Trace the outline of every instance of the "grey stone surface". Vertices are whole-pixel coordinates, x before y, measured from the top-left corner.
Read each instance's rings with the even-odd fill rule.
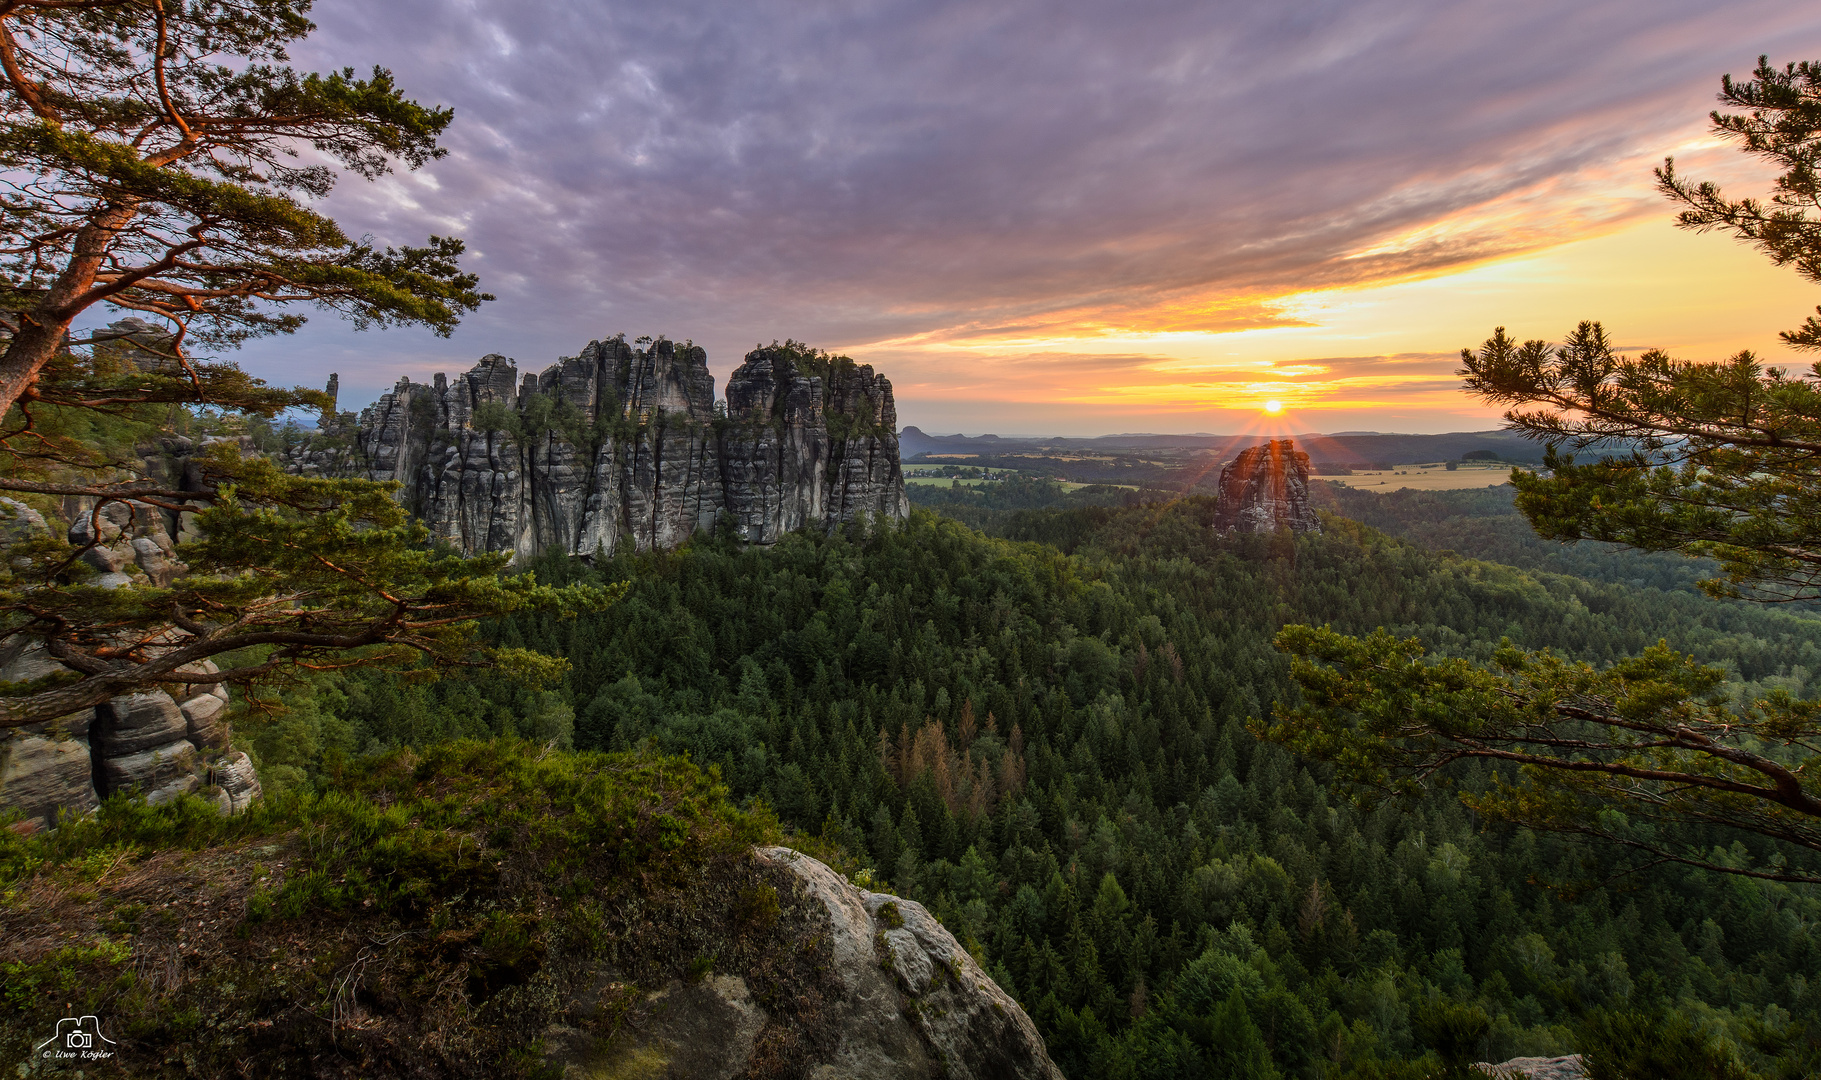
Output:
[[[803,1043],[804,1058],[796,1063],[809,1080],[1062,1080],[1030,1019],[977,966],[970,955],[917,903],[858,889],[818,861],[786,847],[756,849],[754,856],[771,873],[792,880],[813,914],[806,928],[824,948],[832,993],[817,1006],[819,1021],[835,1041]],[[641,1076],[679,1080],[719,1080],[747,1074],[770,1017],[740,977],[715,974],[692,986],[676,980],[629,1005],[624,1002],[628,984],[603,971],[562,1009],[565,1017],[586,1018],[610,1011],[618,1018],[610,1032],[570,1019],[543,1032],[546,1063],[568,1080],[607,1076]]]
[[[217,684],[194,684],[191,695],[180,704],[162,690],[124,696],[56,720],[0,734],[0,807],[22,810],[28,829],[54,826],[60,809],[82,814],[95,809],[101,798],[116,792],[139,793],[154,805],[212,784],[214,798],[224,812],[240,813],[262,794],[255,767],[247,754],[230,749],[225,690]],[[38,642],[14,641],[0,647],[0,681],[24,681],[61,670]],[[193,669],[213,674],[216,666],[205,661]]]
[[[759,859],[793,872],[808,892],[822,901],[830,914],[830,944],[836,968],[846,988],[841,1041],[832,1059],[812,1066],[807,1074],[814,1080],[854,1077],[946,1077],[950,1080],[983,1080],[1003,1078],[1062,1080],[1030,1018],[979,967],[972,957],[919,903],[860,890],[816,860],[788,848],[772,847],[758,850]]]
[[[22,810],[28,830],[54,826],[60,808],[83,814],[97,807],[101,798],[116,792],[138,793],[155,805],[213,784],[213,796],[223,812],[240,813],[261,796],[261,788],[254,765],[246,753],[230,750],[225,695],[219,684],[206,684],[180,705],[163,691],[120,696],[96,708],[0,735],[0,807]],[[37,643],[0,649],[0,679],[36,678],[58,669]]]
[[[96,720],[91,730],[91,741],[97,755],[103,758],[123,757],[166,746],[187,738],[189,725],[176,702],[162,690],[120,696],[97,708]]]
[[[1584,1080],[1585,1075],[1580,1054],[1556,1057],[1531,1057],[1515,1058],[1499,1064],[1477,1063],[1474,1068],[1497,1080]]]
[[[119,792],[136,792],[161,802],[174,796],[178,790],[193,790],[201,784],[194,774],[196,747],[186,739],[178,739],[169,743],[132,754],[100,757],[98,770],[102,796]]]
[[[42,642],[21,637],[12,637],[0,645],[0,682],[25,682],[41,678],[63,670],[62,666],[47,653]]]
[[[227,812],[236,813],[242,812],[261,796],[262,790],[254,764],[245,752],[233,751],[223,757],[212,766],[211,773],[213,782],[227,798]]]
[[[230,700],[223,684],[215,681],[215,683],[189,683],[189,694],[209,693],[219,697],[225,705]],[[219,667],[211,660],[206,659],[179,669],[183,674],[214,674],[219,672]]]
[[[81,560],[101,574],[96,583],[108,589],[132,582],[135,570],[155,585],[166,586],[183,571],[184,565],[174,556],[175,544],[170,535],[168,513],[158,507],[131,501],[110,501],[96,510],[84,510],[76,515],[67,537],[71,544],[85,548]]]
[[[1214,526],[1215,530],[1270,534],[1284,528],[1294,533],[1318,533],[1322,528],[1309,500],[1309,455],[1295,449],[1294,440],[1276,440],[1245,450],[1222,468]]]
[[[154,788],[143,791],[148,805],[157,805],[174,800],[184,794],[197,792],[204,787],[204,782],[192,767]]]
[[[162,690],[125,695],[47,723],[0,733],[0,807],[23,811],[26,828],[54,826],[59,809],[85,814],[115,791],[139,792],[156,804],[212,783],[218,804],[228,813],[243,810],[261,794],[257,775],[248,756],[229,750],[228,694],[220,682],[187,684],[181,704]],[[186,569],[176,557],[173,535],[189,535],[188,526],[160,507],[119,500],[98,507],[78,499],[62,509],[73,521],[66,537],[71,544],[87,548],[83,559],[101,573],[92,581],[110,589],[137,582],[166,585]],[[169,436],[137,448],[146,475],[167,484],[194,487],[201,481],[192,453],[197,444],[187,437]],[[42,642],[16,637],[0,642],[0,682],[27,682],[67,670],[48,655]],[[46,528],[42,517],[27,507],[0,498],[0,536],[9,527]],[[206,659],[184,669],[186,674],[215,674],[217,665]],[[246,454],[256,450],[249,438],[231,440]],[[204,445],[224,440],[205,437]]]
[[[99,806],[92,780],[89,747],[85,741],[53,730],[50,725],[36,725],[27,729],[12,729],[0,741],[0,806],[19,810],[23,815],[22,821],[28,832],[55,826],[60,810],[83,815]]]
[[[223,701],[212,693],[203,692],[178,704],[185,720],[187,734],[191,742],[199,747],[213,749],[225,749],[228,744],[230,729],[226,721],[227,709]]]
[[[629,1076],[729,1080],[744,1073],[755,1042],[766,1022],[766,1012],[754,1001],[745,980],[736,976],[714,975],[693,986],[674,979],[641,1002],[624,1017],[620,1036],[603,1043],[595,1032],[565,1025],[552,1025],[543,1032],[545,1059],[566,1080],[593,1080],[600,1077]],[[597,998],[604,985],[595,989]]]
[[[11,498],[0,497],[0,542],[12,543],[48,531],[48,526],[42,514],[24,503]]]
[[[700,347],[663,340],[635,345],[616,338],[590,343],[581,353],[521,379],[512,360],[492,354],[454,380],[438,374],[429,386],[404,380],[356,418],[346,417],[285,457],[286,467],[301,474],[360,476],[403,483],[400,497],[437,537],[464,553],[507,552],[520,560],[552,549],[580,555],[675,547],[728,513],[745,539],[763,545],[803,526],[827,528],[880,515],[899,520],[910,512],[898,463],[895,410],[889,381],[868,367],[776,347],[752,351],[729,380],[725,416],[717,414],[706,355]]]

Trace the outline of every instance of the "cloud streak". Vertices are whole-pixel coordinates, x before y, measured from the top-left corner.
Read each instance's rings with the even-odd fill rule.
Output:
[[[538,367],[604,333],[663,332],[704,342],[722,376],[752,342],[786,336],[850,348],[885,368],[908,393],[948,369],[912,346],[1161,331],[1224,331],[1301,324],[1278,300],[1289,293],[1409,278],[1555,242],[1653,211],[1643,165],[1696,130],[1721,70],[1744,71],[1761,49],[1786,51],[1821,41],[1821,17],[1782,0],[1715,7],[1705,0],[1297,2],[1267,5],[1183,0],[967,3],[767,0],[525,4],[505,0],[333,0],[315,11],[321,29],[296,54],[304,66],[388,65],[413,96],[457,109],[446,161],[375,185],[346,179],[329,205],[352,228],[398,244],[435,232],[467,237],[485,287],[501,296],[448,343],[313,328],[302,342],[257,344],[247,365],[266,375],[310,382],[339,365],[350,401],[412,373],[500,350]],[[1036,350],[1016,365],[1030,385],[1091,386],[1070,358]],[[1160,371],[1106,361],[1142,386]]]

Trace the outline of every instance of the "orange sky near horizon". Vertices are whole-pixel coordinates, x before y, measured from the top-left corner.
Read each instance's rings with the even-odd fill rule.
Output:
[[[1802,370],[1821,359],[1785,347],[1777,333],[1798,326],[1821,302],[1821,289],[1725,233],[1693,233],[1673,225],[1674,207],[1655,190],[1652,169],[1670,155],[1684,176],[1717,181],[1729,197],[1764,196],[1774,175],[1692,119],[1680,138],[1571,175],[1561,175],[1384,239],[1339,261],[1395,257],[1428,248],[1487,253],[1426,274],[1266,295],[1210,295],[1160,299],[1149,308],[1061,311],[1040,331],[959,328],[897,341],[857,343],[844,350],[892,374],[904,424],[916,424],[918,413],[939,414],[947,432],[1047,435],[1108,428],[1095,420],[1117,413],[1127,431],[1289,434],[1354,430],[1440,432],[1496,428],[1500,414],[1460,390],[1459,351],[1483,342],[1500,325],[1521,339],[1559,340],[1581,320],[1600,320],[1628,353],[1658,347],[1687,360],[1721,360],[1747,348],[1771,364]]]
[[[1802,370],[1817,360],[1783,346],[1776,334],[1799,324],[1821,299],[1821,290],[1724,235],[1682,232],[1660,213],[1537,250],[1500,258],[1418,280],[1294,293],[1251,301],[1289,325],[1222,331],[1116,329],[1019,337],[863,343],[844,349],[893,374],[899,399],[919,404],[902,422],[917,423],[916,411],[939,409],[949,427],[973,433],[1041,435],[1090,427],[1109,411],[1144,421],[1129,429],[1163,432],[1451,431],[1495,428],[1499,414],[1463,393],[1455,376],[1460,348],[1479,344],[1500,324],[1517,336],[1559,339],[1581,319],[1601,320],[1628,352],[1658,347],[1687,359],[1719,360],[1749,348],[1770,363]],[[1274,399],[1283,407],[1272,415],[1263,406]]]

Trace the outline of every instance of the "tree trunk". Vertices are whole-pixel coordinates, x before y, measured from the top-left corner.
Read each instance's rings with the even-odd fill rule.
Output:
[[[0,417],[31,388],[44,364],[60,352],[74,318],[100,298],[90,293],[110,245],[137,213],[138,200],[123,204],[104,205],[76,235],[69,263],[48,292],[34,307],[20,314],[20,329],[0,358]]]
[[[40,307],[23,314],[20,331],[16,334],[0,361],[0,415],[10,408],[35,382],[39,371],[47,361],[57,354],[62,345],[73,317],[47,321]]]

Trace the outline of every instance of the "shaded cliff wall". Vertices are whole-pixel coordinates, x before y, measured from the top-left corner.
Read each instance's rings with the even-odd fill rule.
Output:
[[[617,336],[522,378],[512,360],[492,354],[454,380],[438,374],[430,386],[403,380],[355,419],[347,416],[288,458],[298,472],[363,476],[402,483],[401,497],[437,537],[466,554],[501,550],[522,559],[553,549],[581,555],[674,547],[727,513],[745,540],[764,545],[801,526],[829,527],[878,514],[901,520],[910,511],[898,462],[895,409],[889,381],[868,367],[789,344],[753,350],[730,378],[725,409],[718,409],[704,349],[660,339],[640,348]]]
[[[1214,528],[1223,531],[1273,533],[1281,528],[1296,533],[1319,533],[1322,528],[1309,500],[1309,456],[1295,448],[1294,440],[1274,440],[1245,450],[1222,468]]]

